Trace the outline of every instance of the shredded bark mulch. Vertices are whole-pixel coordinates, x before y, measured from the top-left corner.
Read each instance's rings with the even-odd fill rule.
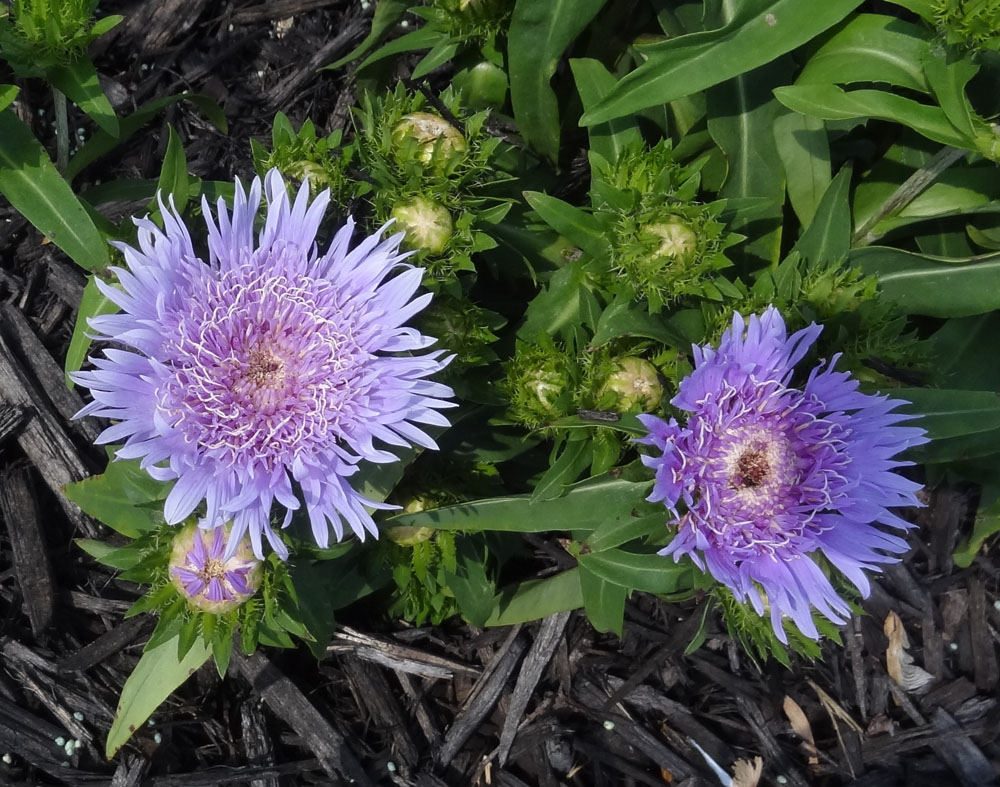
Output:
[[[140,590],[95,563],[73,544],[74,537],[102,538],[102,528],[59,494],[61,486],[102,470],[106,456],[92,444],[99,427],[91,420],[71,420],[83,401],[63,383],[62,363],[84,284],[84,276],[4,202],[0,205],[0,682],[0,769],[0,784],[144,787],[339,785],[709,785],[728,784],[738,760],[763,759],[760,784],[885,786],[996,785],[1000,756],[998,563],[995,551],[958,570],[950,554],[975,515],[975,490],[942,486],[930,490],[912,538],[913,551],[876,581],[872,596],[844,631],[844,646],[825,643],[822,660],[757,666],[713,622],[699,651],[683,654],[703,616],[699,603],[676,605],[638,594],[627,602],[624,637],[596,634],[581,612],[558,614],[536,624],[480,631],[456,620],[435,628],[414,628],[389,620],[375,621],[362,604],[346,613],[322,663],[305,651],[262,650],[250,658],[235,657],[224,681],[209,663],[170,700],[111,763],[102,754],[118,695],[153,625],[147,618],[122,618]],[[371,10],[340,0],[214,3],[207,0],[122,0],[102,3],[102,13],[122,13],[127,20],[101,43],[95,60],[121,115],[154,98],[186,90],[206,93],[223,106],[232,126],[222,135],[189,104],[175,104],[113,154],[82,173],[77,188],[116,178],[157,178],[170,123],[181,133],[192,174],[213,181],[252,176],[247,138],[269,139],[272,116],[280,108],[297,123],[309,116],[326,132],[346,127],[353,98],[349,70],[316,71],[346,53],[365,35]],[[38,136],[51,143],[47,95],[36,87],[22,104]],[[895,614],[908,638],[914,666],[902,665],[907,689],[899,685],[899,653],[889,645]],[[550,550],[538,550],[538,566],[556,566]],[[83,744],[69,757],[62,743],[72,738]],[[145,206],[122,204],[120,216]]]

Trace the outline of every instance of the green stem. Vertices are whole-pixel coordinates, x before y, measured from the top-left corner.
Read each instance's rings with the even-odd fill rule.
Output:
[[[69,134],[66,97],[61,91],[54,87],[52,89],[55,121],[57,153],[56,166],[60,173],[65,172],[68,163],[69,145]]]

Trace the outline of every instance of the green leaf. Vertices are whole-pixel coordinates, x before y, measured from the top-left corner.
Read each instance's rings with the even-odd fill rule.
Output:
[[[773,128],[777,152],[782,164],[789,201],[801,225],[807,228],[813,220],[821,200],[831,181],[831,164],[829,143],[824,121],[787,110],[778,113]]]
[[[540,334],[558,336],[565,331],[571,334],[581,326],[592,326],[596,323],[599,306],[594,295],[589,288],[586,274],[580,261],[575,261],[555,273],[550,279],[547,287],[533,299],[526,312],[524,322],[517,332],[517,337],[530,342],[536,341]]]
[[[591,345],[597,348],[624,335],[652,339],[670,347],[688,347],[689,341],[666,323],[660,315],[651,315],[648,311],[635,308],[631,298],[617,299],[601,313]]]
[[[586,439],[577,439],[567,441],[559,456],[550,466],[536,485],[530,498],[534,502],[558,498],[569,484],[576,480],[583,471],[591,462],[593,454],[592,440]]]
[[[215,629],[212,639],[212,652],[217,669],[220,678],[224,678],[229,666],[232,652],[234,629],[232,625],[221,625]]]
[[[174,637],[144,652],[139,662],[124,684],[115,717],[106,741],[106,758],[111,759],[167,697],[205,663],[212,651],[199,637],[192,645],[182,661],[177,658],[179,634]]]
[[[581,565],[579,575],[583,604],[588,618],[596,631],[614,633],[620,637],[622,634],[625,603],[629,590],[625,587],[611,583]]]
[[[187,164],[182,142],[171,124],[168,124],[169,138],[160,173],[157,189],[165,204],[169,207],[171,196],[177,212],[182,212],[187,204],[189,196],[189,178],[187,168]],[[157,205],[155,201],[150,206],[150,210],[156,210]]]
[[[526,581],[497,595],[494,601],[494,608],[485,626],[504,626],[536,620],[561,612],[577,609],[583,606],[583,598],[578,568],[573,568],[543,579]]]
[[[921,104],[913,100],[878,90],[855,90],[848,93],[835,85],[794,85],[775,89],[774,95],[785,106],[800,113],[829,120],[841,120],[865,117],[885,120],[901,124],[934,141],[960,148],[975,150],[974,140],[958,131],[939,107]]]
[[[0,193],[43,234],[64,251],[80,266],[91,271],[102,270],[109,262],[108,246],[84,208],[67,183],[58,172],[44,149],[11,109],[0,110]]]
[[[924,71],[935,97],[948,119],[957,130],[964,135],[971,138],[977,133],[973,123],[974,112],[971,107],[965,92],[966,85],[979,72],[979,65],[966,58],[951,60],[947,54],[928,51],[923,58]]]
[[[529,204],[547,224],[596,259],[602,259],[610,253],[610,244],[598,221],[595,216],[558,199],[540,192],[526,191],[522,193]]]
[[[195,104],[208,119],[223,133],[228,133],[228,126],[223,111],[215,101],[208,96],[192,93],[182,93],[153,100],[144,105],[128,116],[120,119],[118,138],[112,136],[103,131],[99,131],[90,138],[70,160],[65,173],[66,179],[71,182],[85,168],[102,156],[110,152],[123,143],[149,122],[163,109],[182,100]]]
[[[943,387],[969,390],[1000,391],[1000,364],[996,363],[995,342],[1000,335],[1000,311],[986,314],[948,320],[928,341],[935,352],[932,364],[937,382]]]
[[[435,69],[452,59],[458,49],[460,42],[455,40],[444,40],[436,43],[414,68],[412,75],[412,79],[421,79]]]
[[[560,131],[558,102],[550,81],[564,51],[602,8],[607,0],[516,0],[508,34],[508,63],[512,104],[516,123],[529,144],[552,161],[558,160]]]
[[[388,520],[388,524],[449,530],[524,532],[544,532],[552,530],[592,530],[608,520],[630,518],[632,509],[642,504],[650,489],[650,482],[634,482],[607,475],[573,484],[562,498],[533,502],[528,495],[483,500],[412,514],[399,515]]]
[[[169,484],[155,480],[139,466],[139,460],[120,460],[110,462],[104,474],[66,485],[62,491],[68,499],[75,503],[86,513],[98,519],[116,531],[130,538],[137,538],[145,532],[154,529],[162,523],[162,513],[153,508],[142,507],[146,504],[163,500],[169,491]]]
[[[611,164],[616,163],[625,151],[642,149],[643,140],[635,117],[626,117],[591,126],[588,130],[591,151],[600,155]],[[613,90],[618,81],[598,60],[586,58],[569,60],[579,96],[585,111],[591,109]]]
[[[810,267],[830,263],[837,263],[847,255],[850,249],[852,226],[852,220],[850,206],[850,191],[852,171],[851,164],[842,167],[823,195],[812,221],[799,239],[794,248]]]
[[[926,22],[933,24],[936,12],[935,10],[936,4],[935,0],[888,0],[888,2],[907,9],[919,16]]]
[[[1,111],[11,104],[16,97],[19,91],[18,87],[11,85],[0,85],[0,111]]]
[[[771,89],[788,75],[787,63],[776,61],[747,74],[742,74],[708,90],[708,129],[713,139],[727,158],[729,171],[719,196],[725,199],[756,198],[762,200],[763,209],[755,211],[751,220],[733,222],[729,229],[749,236],[747,241],[726,254],[736,261],[749,259],[755,268],[761,262],[776,266],[780,253],[785,185],[782,166],[773,132],[776,117],[781,107],[771,96]],[[723,0],[730,14],[736,15],[743,0]]]
[[[291,580],[298,596],[297,612],[299,620],[312,637],[311,641],[303,637],[316,658],[322,660],[326,655],[326,647],[329,643],[335,627],[335,620],[332,589],[342,578],[336,561],[322,561],[317,563],[299,559],[291,566],[290,573]],[[341,571],[348,574],[343,569],[344,564],[340,563]]]
[[[127,547],[115,547],[105,542],[82,538],[76,540],[76,544],[103,565],[125,571],[133,567],[141,560],[141,554],[138,550]]]
[[[586,539],[585,543],[591,552],[598,552],[614,548],[633,540],[666,534],[666,514],[662,510],[643,516],[637,516],[615,520],[610,520],[602,524]]]
[[[953,555],[954,563],[961,568],[968,568],[972,563],[986,539],[1000,532],[1000,500],[996,500],[991,504],[978,510],[971,535],[958,546]],[[983,489],[983,499],[987,499],[988,489]],[[991,494],[996,495],[998,490],[993,489]]]
[[[931,440],[940,440],[1000,429],[1000,394],[990,391],[951,390],[923,388],[901,388],[893,391],[893,398],[898,397],[907,401],[908,405],[900,407],[901,411],[919,413],[922,417],[915,424],[926,429]]]
[[[410,0],[378,0],[373,17],[371,30],[362,42],[349,53],[333,63],[323,67],[325,69],[336,69],[362,56],[378,43],[403,17],[410,4]]]
[[[483,556],[472,549],[463,549],[459,557],[458,574],[445,570],[447,586],[453,593],[462,615],[471,624],[478,627],[484,626],[494,610],[495,585],[486,574]]]
[[[578,556],[580,565],[610,583],[647,592],[667,594],[690,588],[693,582],[693,573],[690,565],[686,563],[675,563],[672,557],[663,556],[655,554],[644,554],[629,552],[619,549],[609,549]]]
[[[97,73],[93,63],[85,57],[70,65],[54,68],[48,71],[46,76],[49,81],[87,114],[105,132],[114,138],[119,135],[119,122],[113,108],[101,88]]]
[[[1000,254],[992,254],[974,258],[956,259],[943,259],[902,251],[894,248],[874,246],[852,250],[849,258],[850,264],[857,265],[867,274],[876,274],[879,278],[883,297],[896,302],[905,314],[919,314],[936,317],[958,317],[984,313],[1000,307]]]
[[[922,27],[891,16],[871,14],[858,14],[847,21],[812,54],[796,80],[796,84],[845,84],[861,82],[882,82],[926,93],[931,92],[922,67],[923,59],[931,52],[927,33]]]
[[[390,42],[371,54],[356,68],[358,72],[373,63],[389,57],[408,52],[431,48],[440,40],[444,39],[446,35],[441,30],[431,27],[421,27]]]
[[[79,370],[82,366],[93,340],[89,333],[90,329],[87,323],[88,318],[104,314],[110,314],[118,311],[119,307],[103,294],[97,287],[95,278],[92,274],[87,279],[66,357],[65,366],[66,386],[72,389],[73,383],[68,375]]]
[[[665,104],[753,70],[800,46],[843,19],[860,4],[862,0],[828,0],[818,3],[804,3],[799,0],[745,0],[739,3],[735,16],[721,28],[693,33],[641,48],[645,62],[621,80],[613,91],[595,108],[584,114],[581,124],[588,126],[633,114],[645,108]]]

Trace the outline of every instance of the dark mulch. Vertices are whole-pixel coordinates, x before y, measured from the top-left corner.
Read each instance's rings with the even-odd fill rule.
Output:
[[[557,615],[538,624],[483,632],[456,622],[418,630],[362,616],[339,630],[322,664],[303,652],[265,652],[235,661],[224,681],[208,666],[170,700],[112,763],[101,755],[118,694],[152,626],[146,619],[122,619],[138,590],[85,557],[71,539],[100,536],[101,528],[58,494],[61,485],[102,469],[103,453],[92,446],[95,424],[69,420],[82,402],[62,384],[61,364],[84,282],[82,275],[5,204],[0,204],[0,600],[0,750],[0,783],[177,787],[324,784],[471,785],[713,785],[722,783],[712,763],[731,773],[735,759],[764,758],[763,784],[878,787],[952,784],[973,787],[996,783],[1000,755],[997,694],[1000,611],[997,554],[982,556],[967,570],[956,569],[949,555],[974,514],[974,490],[941,487],[930,491],[911,554],[879,580],[863,614],[849,623],[843,648],[828,643],[822,661],[757,667],[715,627],[695,655],[682,654],[701,618],[697,604],[676,606],[638,595],[627,603],[624,638],[596,634],[581,613]],[[214,3],[207,0],[126,0],[101,4],[103,13],[123,13],[128,21],[104,41],[97,61],[122,114],[153,98],[188,89],[208,94],[224,105],[232,130],[223,136],[188,105],[177,104],[112,156],[84,173],[77,187],[116,177],[157,178],[169,121],[185,139],[190,171],[209,180],[251,175],[247,137],[267,140],[274,111],[280,108],[297,122],[309,115],[326,132],[346,125],[353,98],[348,72],[315,71],[359,41],[367,26],[361,6],[337,0]],[[883,624],[891,611],[900,616],[927,684],[906,692],[889,675]],[[38,135],[51,141],[50,113],[28,114]],[[24,109],[46,107],[46,94],[28,89]],[[72,737],[84,745],[70,758],[56,741]],[[123,215],[143,206],[121,205]],[[552,559],[540,550],[539,566]]]

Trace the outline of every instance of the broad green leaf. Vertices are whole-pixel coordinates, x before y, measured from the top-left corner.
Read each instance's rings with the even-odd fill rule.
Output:
[[[98,206],[113,202],[150,201],[156,193],[159,181],[155,179],[128,179],[122,178],[95,185],[86,189],[80,196],[90,205]]]
[[[635,414],[580,410],[585,415],[571,415],[554,420],[549,425],[555,429],[583,429],[592,430],[596,426],[614,430],[630,437],[640,437],[648,434],[648,430],[641,423]]]
[[[1000,311],[986,314],[949,320],[929,338],[929,342],[934,351],[933,367],[938,384],[943,387],[967,390],[1000,391],[1000,365],[996,361],[995,347],[1000,333]]]
[[[936,52],[926,52],[923,61],[924,70],[935,97],[948,119],[959,132],[970,138],[975,136],[976,132],[973,122],[974,113],[965,94],[966,86],[979,70],[979,65],[968,58],[946,60],[947,55]]]
[[[591,345],[596,348],[622,336],[632,336],[652,339],[668,346],[686,348],[689,343],[686,338],[673,329],[658,315],[651,315],[648,311],[635,308],[631,299],[613,301],[601,314]]]
[[[485,626],[506,626],[540,619],[559,612],[577,609],[583,606],[583,598],[578,568],[573,568],[543,579],[526,581],[495,596],[493,610]]]
[[[412,514],[399,515],[388,520],[388,524],[449,530],[525,532],[544,532],[554,530],[592,530],[608,520],[630,518],[632,509],[642,504],[650,489],[650,482],[634,482],[606,475],[574,484],[562,498],[534,502],[526,495],[483,500]]]
[[[907,450],[907,457],[917,463],[927,465],[949,463],[962,463],[993,456],[1000,453],[1000,429],[965,434],[950,438],[937,439],[925,444]]]
[[[193,643],[182,660],[178,659],[179,634],[144,652],[135,668],[124,684],[115,717],[106,741],[106,758],[112,758],[134,733],[165,700],[199,668],[206,662],[211,654],[211,648],[199,637]]]
[[[75,503],[86,513],[96,518],[124,536],[135,538],[156,527],[163,522],[162,514],[154,508],[142,507],[146,504],[165,499],[169,490],[169,484],[155,480],[139,466],[139,460],[110,461],[104,474],[66,485],[62,491],[68,499]]]
[[[119,122],[113,108],[101,88],[97,73],[93,63],[85,57],[70,65],[49,70],[46,75],[49,81],[87,114],[105,132],[114,138],[119,135]]]
[[[177,211],[182,212],[187,204],[189,196],[189,179],[186,158],[181,140],[175,131],[172,125],[168,124],[169,137],[157,186],[157,191],[166,206],[170,207],[172,199]],[[157,206],[155,202],[150,206],[150,210],[156,210]]]
[[[936,10],[936,0],[888,0],[888,2],[907,9],[919,16],[925,21],[929,23],[933,23],[935,18]]]
[[[906,400],[908,404],[899,408],[903,412],[919,413],[922,418],[914,423],[926,429],[931,440],[941,440],[1000,429],[1000,395],[991,391],[950,390],[925,388],[902,388],[892,391],[892,397]]]
[[[914,235],[914,239],[920,252],[926,255],[950,258],[960,258],[973,256],[975,252],[972,248],[963,229],[954,227],[942,220],[934,220],[921,225],[918,232]]]
[[[115,313],[120,308],[98,290],[95,278],[92,274],[87,278],[65,361],[66,386],[72,389],[73,383],[68,375],[79,370],[82,366],[93,340],[90,334],[90,329],[87,323],[87,319],[98,315]]]
[[[773,129],[780,106],[771,96],[771,89],[785,78],[788,72],[787,63],[776,61],[712,87],[708,92],[708,130],[727,158],[729,171],[719,196],[725,199],[757,198],[763,201],[764,208],[754,212],[752,219],[731,223],[730,229],[748,236],[748,240],[726,253],[735,261],[750,261],[751,267],[759,267],[760,262],[776,266],[780,253],[785,184],[782,163],[778,155]],[[743,0],[722,0],[731,15],[736,15]]]
[[[580,565],[610,583],[647,592],[668,594],[691,588],[694,576],[691,567],[687,562],[675,563],[672,557],[650,554],[631,553],[617,548],[579,555]]]
[[[126,141],[166,107],[183,100],[195,104],[207,118],[223,133],[228,133],[228,126],[223,111],[215,101],[207,96],[193,93],[184,93],[159,98],[149,102],[119,121],[119,134],[117,138],[101,131],[93,135],[70,160],[65,173],[66,179],[71,182],[85,168],[102,156],[107,154]]]
[[[663,511],[658,511],[647,515],[609,521],[601,525],[589,535],[585,543],[590,552],[598,552],[617,547],[635,539],[660,536],[666,534],[667,513]]]
[[[855,90],[847,93],[836,85],[819,85],[796,85],[777,88],[774,92],[777,99],[787,107],[800,113],[829,120],[841,120],[865,117],[885,120],[901,124],[934,141],[960,148],[975,150],[974,140],[958,131],[939,107],[921,104],[913,100],[878,90]]]
[[[986,539],[1000,532],[1000,499],[989,505],[981,508],[977,511],[972,534],[958,546],[953,555],[954,562],[961,568],[968,568],[972,563]],[[983,500],[987,499],[988,489],[983,490]],[[998,491],[994,489],[993,495]]]
[[[453,593],[463,617],[475,626],[484,626],[494,610],[495,586],[486,574],[483,555],[478,550],[466,548],[461,550],[458,557],[459,573],[445,572],[448,587]]]
[[[840,21],[861,4],[861,0],[827,0],[817,3],[807,3],[800,0],[747,0],[739,3],[736,15],[720,29],[693,33],[641,48],[645,61],[634,71],[623,78],[616,87],[598,106],[584,114],[581,124],[588,126],[621,117],[695,93],[761,66],[800,46]]]
[[[82,538],[76,540],[76,544],[99,562],[105,565],[122,570],[130,569],[138,563],[142,557],[140,551],[133,549],[116,547],[105,542]]]
[[[610,163],[614,164],[626,150],[639,150],[643,145],[643,140],[635,117],[622,118],[591,126],[588,130],[591,151],[599,154]],[[587,58],[569,60],[578,93],[585,111],[594,107],[602,99],[612,91],[617,82],[614,76],[598,60]]]
[[[614,633],[620,637],[622,634],[625,602],[629,592],[628,588],[609,582],[581,565],[579,571],[579,576],[584,609],[590,622],[597,631]]]
[[[93,272],[103,269],[109,262],[108,246],[83,206],[57,170],[44,149],[11,109],[0,110],[0,193],[43,234],[70,256],[80,266]]]
[[[920,26],[886,15],[858,14],[847,21],[812,54],[796,80],[796,84],[845,84],[861,82],[882,82],[926,93],[930,91],[922,66],[923,58],[931,52],[927,31]]]
[[[550,83],[562,54],[602,8],[607,0],[516,0],[508,34],[508,69],[510,78],[511,98],[515,120],[526,141],[551,161],[558,161],[560,141],[559,110],[556,94]]]
[[[0,111],[1,111],[11,104],[16,97],[19,91],[18,87],[11,85],[0,85]]]
[[[959,317],[984,313],[1000,307],[1000,253],[965,259],[940,259],[887,247],[874,246],[852,250],[849,259],[851,264],[860,266],[864,273],[878,275],[883,297],[897,303],[905,314],[919,314],[936,317]]]
[[[290,577],[297,596],[296,603],[287,605],[286,618],[290,613],[294,618],[283,623],[299,624],[311,636],[303,637],[301,631],[297,631],[295,625],[286,625],[283,627],[305,640],[316,659],[323,659],[335,626],[334,606],[332,590],[333,586],[341,582],[344,574],[351,573],[351,568],[356,566],[356,560],[351,559],[336,561],[314,561],[299,559],[290,567]]]
[[[787,110],[782,110],[775,119],[773,129],[777,152],[783,167],[789,201],[801,225],[807,228],[813,220],[821,200],[831,181],[831,164],[829,143],[824,121]]]
[[[596,218],[592,215],[563,201],[540,192],[526,191],[522,193],[529,204],[547,224],[596,259],[602,259],[610,253],[610,245]]]
[[[591,290],[582,264],[578,260],[565,266],[551,277],[546,288],[533,299],[527,310],[524,322],[517,332],[517,336],[526,341],[536,341],[539,335],[559,336],[563,330],[572,331],[582,326],[592,326],[597,323],[599,306]]]
[[[364,55],[382,39],[403,17],[411,4],[410,0],[378,0],[372,20],[372,27],[365,39],[349,53],[333,63],[322,68],[326,69],[336,69]]]
[[[799,239],[794,248],[810,266],[838,262],[848,254],[851,241],[852,225],[849,199],[852,171],[851,165],[844,165],[823,195],[812,221]]]

